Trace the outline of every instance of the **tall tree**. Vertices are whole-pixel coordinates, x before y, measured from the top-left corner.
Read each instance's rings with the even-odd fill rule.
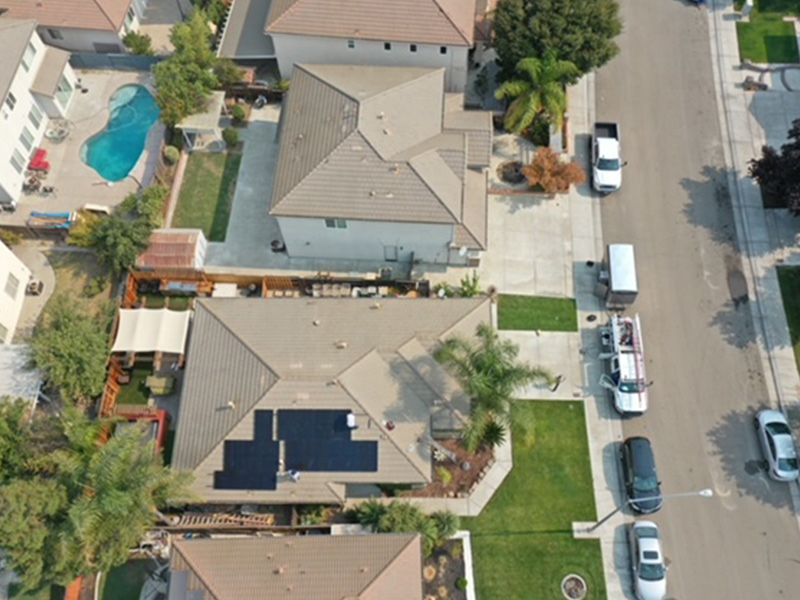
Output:
[[[188,489],[191,474],[172,471],[163,466],[151,442],[147,443],[145,430],[139,427],[119,429],[104,443],[106,434],[113,425],[110,421],[92,421],[73,407],[67,406],[60,417],[42,417],[40,424],[44,423],[51,429],[49,438],[59,440],[55,447],[39,443],[41,436],[33,426],[26,427],[23,446],[33,449],[24,470],[0,486],[0,547],[6,553],[11,567],[22,579],[27,590],[55,583],[66,585],[78,576],[104,571],[125,562],[148,528],[156,523],[157,509],[194,500]],[[0,412],[0,423],[5,422],[5,429],[13,429],[16,418],[10,411]]]
[[[137,258],[147,246],[153,229],[153,224],[146,219],[131,220],[119,214],[115,214],[108,218],[99,220],[92,229],[90,236],[91,246],[95,248],[102,262],[116,274],[122,274],[135,264]]]
[[[800,215],[800,119],[796,119],[792,124],[787,136],[790,141],[782,146],[780,152],[769,146],[763,146],[761,158],[750,160],[749,173],[760,185],[764,194],[772,199],[777,203],[783,204],[795,215]]]
[[[108,323],[101,319],[91,318],[75,300],[63,293],[50,300],[43,321],[34,334],[31,343],[33,362],[43,373],[47,381],[57,387],[65,400],[73,402],[84,402],[99,395],[103,390],[106,373],[107,342],[106,331]]]
[[[512,100],[505,115],[505,128],[515,133],[519,133],[531,127],[537,115],[544,115],[548,122],[558,127],[562,126],[567,103],[565,85],[581,73],[573,63],[557,59],[555,53],[551,52],[543,59],[533,58],[525,58],[515,66],[519,78],[504,82],[494,95],[499,100]]]
[[[212,70],[218,61],[211,47],[211,32],[208,26],[206,14],[202,9],[196,8],[188,21],[177,24],[171,30],[170,39],[174,47],[173,55],[168,59],[157,64],[154,68],[155,82],[157,90],[156,100],[161,110],[161,118],[168,126],[174,126],[185,117],[203,110],[213,89],[219,84]]]
[[[513,78],[514,67],[523,59],[530,57],[544,58],[550,52],[555,52],[558,58],[575,64],[581,73],[586,73],[603,65],[616,55],[619,49],[613,39],[623,31],[617,0],[500,0],[495,15],[493,45],[498,55],[502,79]]]
[[[535,383],[551,383],[554,377],[544,368],[532,366],[518,360],[519,348],[509,340],[502,340],[492,326],[482,322],[477,328],[475,340],[452,336],[437,350],[436,357],[439,362],[450,368],[472,401],[470,419],[463,433],[463,439],[468,450],[474,452],[490,438],[496,439],[495,431],[497,426],[514,429],[524,437],[532,433],[532,424],[525,419],[527,411],[521,411],[515,395],[522,387]]]

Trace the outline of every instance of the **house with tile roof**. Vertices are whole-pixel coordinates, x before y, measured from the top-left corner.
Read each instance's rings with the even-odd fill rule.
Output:
[[[343,504],[350,495],[350,488],[388,484],[424,485],[432,481],[432,453],[441,435],[451,436],[465,425],[471,403],[461,387],[432,356],[439,344],[453,335],[472,336],[480,322],[494,322],[492,302],[486,298],[416,299],[320,298],[286,299],[210,298],[197,301],[183,379],[172,467],[194,472],[193,490],[208,503],[227,504]]]
[[[277,598],[296,598],[320,600],[423,600],[422,569],[422,544],[420,534],[376,534],[370,535],[275,537],[251,537],[180,540],[174,541],[171,555],[168,600],[221,600],[226,599],[271,600]]]
[[[48,128],[49,119],[65,117],[74,96],[76,77],[68,62],[69,56],[67,52],[44,44],[37,32],[37,23],[30,19],[14,19],[2,16],[0,22],[0,138],[0,209],[11,210],[15,208],[22,190],[26,169],[33,154],[40,144]]]
[[[276,58],[281,77],[290,80],[296,63],[402,66],[445,69],[445,85],[448,92],[464,92],[467,83],[468,55],[474,44],[476,20],[476,0],[351,0],[344,2],[333,0],[234,0],[218,50],[219,56],[236,59],[253,59]]]
[[[128,32],[137,30],[149,0],[0,0],[0,14],[5,17],[17,19],[31,19],[36,21],[38,34],[45,42],[55,47],[74,52],[123,53],[127,52],[122,40]]]
[[[477,266],[487,245],[487,186],[492,144],[491,113],[464,109],[463,95],[445,93],[445,69],[327,65],[296,65],[291,89],[281,114],[279,153],[269,214],[277,219],[289,257],[325,258],[467,266]]]

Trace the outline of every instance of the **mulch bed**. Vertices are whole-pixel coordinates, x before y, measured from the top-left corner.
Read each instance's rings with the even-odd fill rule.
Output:
[[[459,494],[467,495],[474,484],[482,478],[482,471],[493,462],[493,449],[485,448],[473,454],[469,453],[456,439],[438,441],[441,445],[456,454],[457,458],[455,464],[448,459],[434,464],[433,482],[423,488],[404,492],[399,495],[414,497],[459,497]],[[450,481],[446,483],[442,477],[443,469],[450,473]],[[462,466],[465,462],[469,464],[469,469],[465,470]]]
[[[465,565],[463,557],[463,546],[461,540],[448,540],[439,548],[435,550],[432,556],[423,562],[423,588],[425,600],[466,600],[466,591],[457,589],[456,583],[459,579],[465,577]]]

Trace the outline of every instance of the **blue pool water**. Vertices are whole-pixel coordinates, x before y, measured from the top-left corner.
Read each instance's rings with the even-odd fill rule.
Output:
[[[128,85],[120,88],[114,93],[109,102],[110,118],[105,128],[86,142],[81,149],[81,157],[84,162],[95,170],[107,181],[115,182],[125,179],[133,169],[141,156],[145,147],[147,135],[153,125],[159,119],[160,111],[153,97],[146,88],[140,85]]]

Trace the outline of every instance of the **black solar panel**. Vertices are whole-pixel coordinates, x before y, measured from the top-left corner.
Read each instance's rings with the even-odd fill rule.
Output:
[[[277,477],[279,454],[279,443],[272,440],[273,424],[273,411],[256,411],[254,417],[254,441],[229,440],[224,442],[223,459],[223,470],[214,473],[214,489],[276,490],[277,486]]]
[[[320,472],[376,472],[378,468],[377,441],[347,441],[291,440],[285,442],[286,468],[299,471]]]
[[[351,412],[346,410],[278,410],[278,437],[282,440],[297,440],[318,439],[327,440],[332,439],[351,440],[350,430],[347,426],[347,415]]]

